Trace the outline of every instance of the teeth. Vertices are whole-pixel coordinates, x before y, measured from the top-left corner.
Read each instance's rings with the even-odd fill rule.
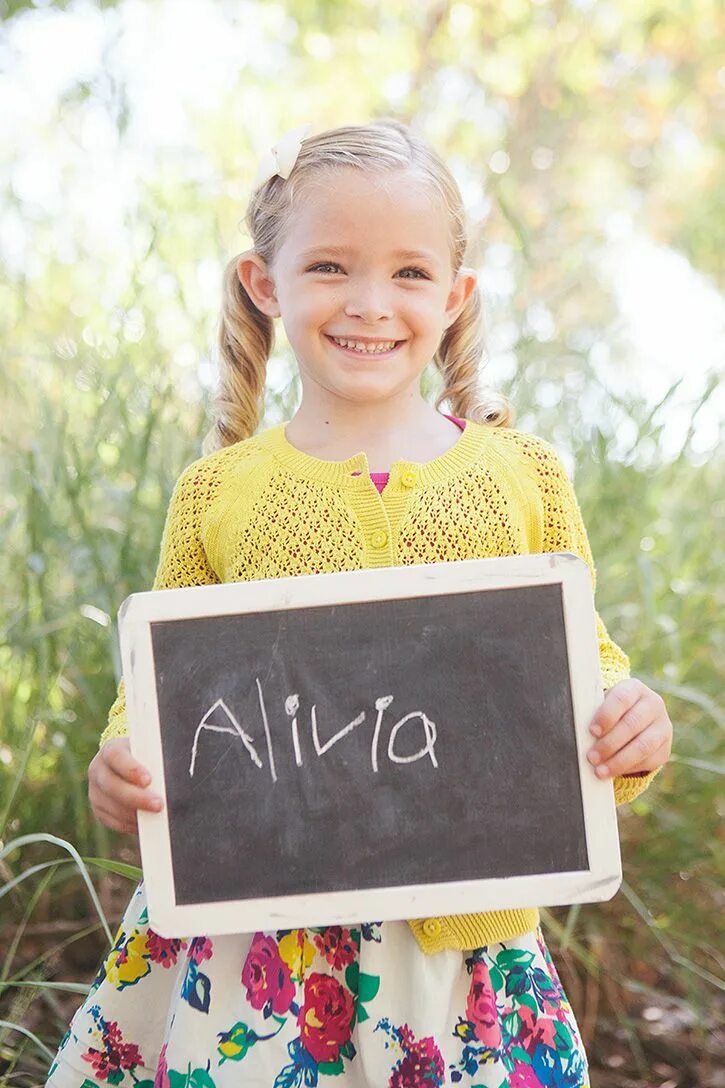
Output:
[[[343,347],[370,354],[382,353],[391,350],[395,347],[396,341],[382,342],[375,344],[365,343],[363,342],[332,337],[333,341]]]

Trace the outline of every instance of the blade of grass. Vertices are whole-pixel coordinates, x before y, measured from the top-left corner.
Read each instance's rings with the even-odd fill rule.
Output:
[[[573,932],[581,910],[581,904],[575,904],[568,910],[567,918],[559,944],[561,950],[563,951],[567,949],[571,940]]]
[[[83,861],[89,865],[95,865],[105,870],[128,878],[133,881],[139,883],[142,879],[143,873],[141,868],[129,864],[101,858],[83,856]]]
[[[24,778],[26,769],[33,747],[33,742],[40,719],[34,715],[29,724],[24,746],[19,755],[18,769],[11,786],[0,816],[0,839],[3,834],[17,793]]]
[[[41,879],[30,897],[22,918],[15,931],[0,971],[0,982],[7,978],[16,952],[28,921],[32,914],[38,901],[54,876],[59,863],[53,863],[50,867],[50,871]]]
[[[0,889],[0,899],[16,887],[25,880],[37,873],[51,867],[56,868],[62,865],[71,865],[73,860],[69,858],[40,863],[25,870],[16,877],[6,882]]]
[[[18,1032],[26,1037],[36,1044],[42,1053],[47,1057],[50,1062],[54,1061],[55,1054],[48,1049],[34,1033],[20,1025],[4,1020],[0,1020],[0,1027]]]
[[[87,984],[66,982],[49,982],[41,980],[32,980],[28,981],[20,980],[11,980],[4,984],[4,988],[26,987],[31,988],[59,990],[79,994],[83,996],[87,996],[91,987]]]
[[[46,833],[37,833],[22,836],[5,845],[0,852],[0,860],[14,850],[31,843],[44,841],[61,847],[70,853],[77,865],[82,875],[90,896],[105,930],[109,945],[113,945],[113,938],[104,913],[87,870],[80,855],[69,842]]]
[[[639,916],[644,920],[653,936],[664,949],[671,961],[676,963],[707,981],[718,989],[725,991],[725,980],[707,971],[680,954],[675,947],[652,923],[652,914],[631,886],[623,881],[621,885],[622,891]]]
[[[2,983],[0,990],[14,984],[32,974],[34,970],[42,965],[47,961],[60,954],[72,944],[97,931],[100,927],[100,923],[95,923],[91,926],[86,927],[59,943],[46,950],[34,960],[22,968],[15,977]]]

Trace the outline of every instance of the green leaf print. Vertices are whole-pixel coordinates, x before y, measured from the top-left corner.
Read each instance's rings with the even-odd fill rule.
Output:
[[[491,981],[495,993],[499,993],[504,987],[504,980],[502,972],[497,967],[492,965],[489,969],[489,974]]]
[[[335,1062],[324,1062],[318,1064],[318,1070],[319,1074],[336,1075],[342,1074],[344,1070],[342,1058],[338,1058]]]
[[[557,1022],[555,1033],[555,1039],[558,1051],[564,1051],[569,1054],[573,1047],[573,1041],[571,1033],[567,1025],[561,1022]]]
[[[504,972],[514,967],[529,967],[535,958],[534,953],[519,949],[503,949],[496,957],[496,963]]]
[[[168,1069],[167,1072],[170,1088],[187,1088],[188,1080],[188,1074],[184,1074],[172,1069]]]
[[[554,993],[559,989],[553,979],[545,972],[539,968],[535,968],[533,972],[533,976],[536,986],[542,991],[548,993]]]
[[[380,984],[380,977],[364,973],[360,973],[358,979],[358,998],[360,1002],[368,1002],[374,999],[379,990]]]
[[[352,995],[357,998],[355,1005],[355,1013],[358,1024],[363,1022],[370,1017],[364,1006],[364,1002],[370,1002],[376,997],[380,986],[380,977],[360,972],[359,964],[356,960],[348,966],[345,973],[345,982]]]
[[[512,1057],[526,1064],[530,1064],[530,1057],[524,1049],[518,1046],[514,1046],[509,1050]]]
[[[191,1071],[190,1082],[190,1088],[215,1088],[215,1084],[208,1071],[203,1068],[198,1068]]]
[[[533,1013],[538,1013],[538,1006],[536,1000],[531,994],[523,993],[523,994],[515,996],[514,1000],[519,1006],[523,1005],[530,1009]]]
[[[348,965],[345,972],[345,981],[348,988],[354,996],[358,993],[359,978],[359,963],[355,961]]]
[[[228,1032],[222,1032],[218,1034],[219,1042],[216,1048],[221,1055],[220,1064],[227,1060],[239,1061],[243,1059],[250,1048],[256,1043],[258,1038],[254,1030],[250,1030],[247,1024],[238,1021]],[[170,1088],[177,1088],[171,1084]]]
[[[503,1021],[504,1028],[510,1038],[515,1038],[521,1030],[521,1016],[515,1011],[504,1016]]]

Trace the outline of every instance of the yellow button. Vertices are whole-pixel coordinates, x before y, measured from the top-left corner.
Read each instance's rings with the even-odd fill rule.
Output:
[[[388,535],[383,529],[378,529],[373,532],[370,539],[373,547],[378,548],[384,548],[388,540]]]
[[[409,488],[414,486],[416,479],[416,475],[414,471],[410,470],[407,470],[402,473],[400,478],[402,486]]]
[[[439,935],[442,929],[442,922],[437,918],[428,918],[423,923],[423,930],[426,935],[431,937]]]

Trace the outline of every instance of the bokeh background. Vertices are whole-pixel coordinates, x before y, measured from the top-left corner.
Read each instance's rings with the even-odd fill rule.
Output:
[[[486,379],[514,401],[518,426],[552,440],[573,474],[598,566],[598,608],[638,675],[665,696],[675,727],[673,759],[646,794],[619,813],[626,882],[611,903],[546,911],[547,935],[584,1034],[598,1088],[723,1086],[723,708],[725,523],[723,246],[725,231],[721,111],[725,94],[725,11],[715,0],[118,0],[32,3],[0,0],[1,515],[0,586],[0,1085],[37,1085],[103,954],[131,890],[138,860],[132,840],[107,833],[90,815],[85,778],[119,675],[115,617],[123,597],[152,583],[167,498],[180,470],[199,454],[213,382],[222,267],[247,244],[242,218],[258,158],[285,130],[310,120],[317,129],[387,115],[409,121],[447,157],[464,194],[471,226],[469,262],[479,271],[486,309]],[[299,394],[293,362],[281,334],[270,368],[265,426],[291,415]]]

